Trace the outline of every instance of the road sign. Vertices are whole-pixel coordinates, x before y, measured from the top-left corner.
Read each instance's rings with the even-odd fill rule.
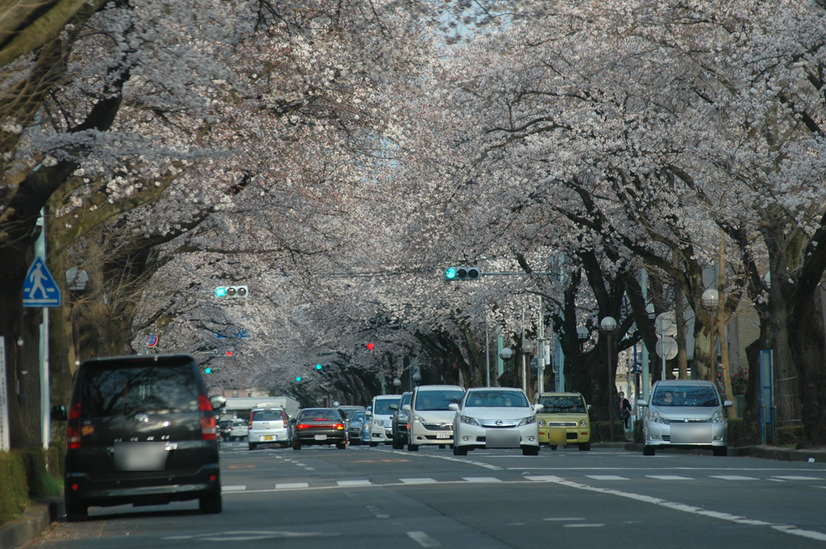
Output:
[[[32,264],[26,276],[23,287],[23,307],[59,307],[62,303],[62,298],[61,293],[54,279],[41,258],[37,257]]]
[[[675,316],[675,311],[669,311],[659,314],[656,319],[655,330],[658,337],[673,337],[677,335],[677,328]]]
[[[678,346],[676,341],[673,337],[667,336],[658,340],[656,344],[656,352],[658,356],[667,360],[671,360],[676,357],[678,350]]]

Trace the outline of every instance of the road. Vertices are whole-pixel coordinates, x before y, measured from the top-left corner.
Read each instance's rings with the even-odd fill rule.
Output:
[[[566,448],[555,451],[545,448],[535,457],[508,450],[474,451],[465,457],[454,457],[450,449],[424,448],[415,453],[383,447],[352,446],[345,450],[323,447],[249,450],[241,442],[224,444],[221,455],[224,511],[219,515],[199,515],[195,501],[155,507],[92,508],[90,521],[83,523],[56,522],[45,535],[23,547],[100,548],[261,547],[347,549],[447,547],[480,549],[499,548],[576,547],[730,547],[826,547],[826,464],[773,461],[742,457],[714,457],[709,454],[668,453],[646,456],[616,448],[594,448],[589,453]]]

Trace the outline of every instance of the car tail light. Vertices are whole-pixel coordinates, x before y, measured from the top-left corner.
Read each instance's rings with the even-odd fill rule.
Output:
[[[67,448],[73,450],[81,448],[81,429],[80,422],[81,404],[78,403],[70,408],[68,416],[67,429]]]
[[[285,411],[283,409],[281,410],[282,416],[282,421],[283,421],[285,425],[289,422],[288,421]]]
[[[301,424],[297,424],[296,427],[297,430],[302,430],[307,429],[310,427],[306,424],[302,423]]]
[[[201,413],[201,420],[202,440],[216,440],[217,436],[217,427],[215,419],[212,413],[212,406],[208,398],[203,395],[199,395],[198,399],[199,405],[199,409]]]
[[[344,424],[342,423],[338,423],[334,425],[334,428],[337,430],[343,430],[344,428]]]

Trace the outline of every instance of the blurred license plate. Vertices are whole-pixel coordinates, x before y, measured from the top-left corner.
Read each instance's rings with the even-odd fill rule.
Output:
[[[437,432],[436,434],[436,438],[439,439],[449,439],[452,437],[452,433],[448,432]]]
[[[316,434],[315,436],[314,434],[314,439],[317,440],[322,441],[320,440],[325,440],[327,439],[327,435],[321,434]]]
[[[265,441],[270,441],[274,440],[274,436],[272,435],[265,435],[260,438]]]
[[[116,442],[114,452],[115,465],[118,470],[129,471],[158,471],[164,469],[166,457],[165,443],[139,442]]]

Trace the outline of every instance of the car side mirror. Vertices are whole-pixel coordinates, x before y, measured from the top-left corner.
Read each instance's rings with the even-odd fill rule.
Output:
[[[410,412],[411,408],[410,404],[406,404],[404,405],[403,405],[402,409],[408,412]]]
[[[56,421],[66,421],[68,416],[66,406],[64,405],[58,405],[51,408],[50,414],[51,420]]]
[[[544,405],[540,403],[538,403],[533,406],[534,412],[540,412],[543,408],[544,410]]]
[[[734,402],[730,400],[725,400],[723,404],[723,406],[727,408],[730,407],[734,406]]]
[[[448,408],[453,411],[458,411],[459,409],[459,405],[456,403],[449,403]]]
[[[372,412],[368,410],[368,411],[365,412],[365,417],[370,417],[372,416]]]
[[[648,406],[648,402],[646,400],[642,399],[638,399],[636,403],[638,407],[646,407]]]

